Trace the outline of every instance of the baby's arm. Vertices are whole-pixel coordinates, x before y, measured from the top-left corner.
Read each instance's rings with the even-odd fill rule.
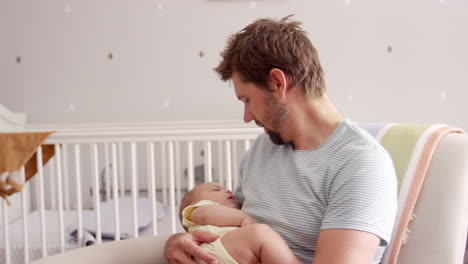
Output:
[[[254,221],[244,212],[238,209],[216,204],[206,205],[198,207],[192,211],[190,217],[192,221],[202,225],[228,226],[242,226],[246,224],[254,223]]]

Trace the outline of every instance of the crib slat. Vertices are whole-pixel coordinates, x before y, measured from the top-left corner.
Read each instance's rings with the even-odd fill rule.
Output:
[[[250,146],[250,140],[246,139],[245,141],[244,139],[244,145],[243,143],[244,149],[244,154],[249,150]],[[240,170],[237,171],[238,175],[238,176],[240,180]],[[233,193],[235,190],[234,188]],[[236,187],[237,189],[237,186]]]
[[[205,182],[211,182],[212,180],[212,158],[211,145],[211,141],[205,141],[204,144],[204,168],[205,178]]]
[[[29,185],[24,185],[24,189],[21,193],[21,200],[22,214],[23,234],[23,239],[24,249],[23,253],[24,257],[24,263],[27,264],[29,263],[29,242],[28,229],[27,212],[28,208],[27,207],[27,201],[28,197],[27,197],[29,189]],[[21,172],[22,178],[26,179],[25,178],[25,170],[24,165],[21,169]]]
[[[180,172],[180,142],[178,141],[176,141],[174,145],[175,150],[174,153],[175,171],[176,191],[176,204],[180,204],[181,198],[181,191]]]
[[[112,153],[112,161],[113,167],[112,165],[113,184],[113,188],[114,210],[114,217],[115,231],[114,236],[115,236],[114,240],[120,240],[120,221],[119,204],[118,185],[117,164],[117,148],[115,143],[112,143],[111,149]]]
[[[62,145],[63,152],[62,153],[63,175],[66,177],[63,177],[64,200],[64,206],[65,210],[69,210],[70,208],[70,198],[69,194],[70,192],[69,187],[68,158],[68,146],[69,145],[66,144]]]
[[[193,143],[192,141],[188,141],[187,144],[187,166],[188,184],[188,190],[189,190],[193,189],[195,180],[194,179],[194,174],[193,149]]]
[[[247,152],[249,150],[250,146],[250,140],[246,139],[245,141],[244,139],[244,152]]]
[[[176,218],[175,205],[174,178],[174,146],[172,141],[171,141],[169,142],[168,143],[168,147],[169,167],[169,196],[170,202],[169,200],[170,206],[170,215],[172,223],[172,233],[176,233]]]
[[[224,182],[223,157],[223,142],[224,141],[220,140],[218,142],[217,140],[218,150],[218,180],[220,185],[223,186],[224,186]]]
[[[40,145],[37,150],[37,161],[36,159],[37,164],[38,174],[37,176],[39,180],[39,197],[40,219],[40,226],[41,242],[41,249],[42,257],[46,257],[47,255],[47,249],[46,245],[47,245],[46,233],[45,208],[45,203],[44,198],[45,200],[44,189],[44,180],[43,167],[42,152],[42,148]]]
[[[110,144],[106,143],[104,145],[104,159],[105,163],[104,168],[105,175],[104,173],[105,179],[105,197],[106,201],[110,201],[111,189],[110,171],[109,158],[109,145]]]
[[[60,252],[64,252],[65,250],[65,241],[64,226],[63,205],[63,200],[62,179],[62,169],[61,165],[62,165],[60,144],[55,144],[54,149],[55,147],[56,164],[55,162],[56,168],[57,184],[58,190],[57,188],[58,201],[59,223],[60,248]]]
[[[149,183],[149,199],[151,200],[152,210],[152,217],[153,235],[157,235],[157,214],[156,199],[156,195],[155,190],[156,192],[155,175],[155,164],[154,143],[152,142],[148,142],[150,143],[147,143],[148,171]]]
[[[124,143],[120,142],[118,144],[119,156],[118,154],[119,160],[119,167],[120,185],[120,194],[121,196],[125,196],[125,192],[124,173],[124,159],[123,144]]]
[[[131,167],[132,171],[131,175],[132,183],[132,192],[133,214],[133,229],[134,237],[137,238],[138,236],[138,209],[137,200],[138,196],[137,191],[137,164],[136,147],[136,143],[131,143]]]
[[[162,186],[163,201],[164,205],[168,206],[167,189],[167,183],[166,176],[167,178],[166,171],[167,171],[166,168],[167,164],[166,163],[166,146],[165,142],[161,142],[161,172]]]
[[[229,140],[225,140],[225,162],[226,168],[225,166],[226,180],[226,188],[230,190],[232,190],[232,179],[231,160],[231,147],[230,142]]]
[[[75,143],[74,147],[75,157],[76,186],[77,210],[78,224],[77,237],[78,245],[82,247],[83,241],[83,227],[82,208],[82,204],[81,183],[81,170],[80,149],[80,145]]]
[[[232,192],[233,190],[234,192],[238,185],[238,162],[237,145],[237,141],[233,140],[232,141],[232,158],[233,176],[233,187]]]
[[[55,173],[55,169],[53,165],[47,166],[48,168],[48,175],[46,172],[47,177],[46,182],[49,181],[48,185],[50,194],[49,193],[50,200],[50,204],[49,202],[50,209],[55,210],[57,209],[56,204],[57,200],[56,195],[56,190],[55,192],[56,186],[56,180]],[[57,158],[55,156],[50,159],[50,163],[54,163],[53,161]]]
[[[100,178],[99,174],[98,155],[98,149],[97,144],[91,144],[91,148],[92,166],[94,177],[94,193],[93,191],[94,199],[94,209],[96,213],[96,231],[95,236],[97,244],[101,244],[102,240],[101,222],[100,199],[100,186],[99,182]]]
[[[3,200],[2,202],[3,220],[4,234],[5,252],[5,256],[4,254],[6,264],[10,264],[11,263],[10,254],[11,246],[10,248],[9,229],[8,217],[9,219],[8,212],[8,206],[6,200]]]
[[[146,149],[146,168],[147,172],[146,176],[146,185],[147,189],[146,193],[146,197],[150,202],[151,200],[151,192],[150,187],[151,189],[150,165],[151,167],[150,161],[151,163],[150,156],[150,148],[149,144],[153,142],[147,142],[145,143]]]

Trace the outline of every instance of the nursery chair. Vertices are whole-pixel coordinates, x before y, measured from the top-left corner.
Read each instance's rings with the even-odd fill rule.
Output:
[[[413,212],[416,217],[408,225],[409,233],[399,252],[396,264],[456,264],[463,263],[463,259],[467,235],[468,207],[468,135],[455,133],[444,135],[437,145],[429,165],[426,176]],[[92,263],[110,264],[131,263],[164,263],[163,250],[168,236],[157,236],[118,241],[74,250],[40,260],[34,263],[40,264],[67,263],[71,264]]]

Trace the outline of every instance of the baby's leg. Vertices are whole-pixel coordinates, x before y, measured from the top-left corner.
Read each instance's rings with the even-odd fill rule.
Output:
[[[251,224],[230,232],[221,238],[221,242],[231,257],[235,259],[239,263],[258,264],[256,263],[269,264],[300,263],[291,251],[280,235],[273,230],[269,226],[262,224]]]

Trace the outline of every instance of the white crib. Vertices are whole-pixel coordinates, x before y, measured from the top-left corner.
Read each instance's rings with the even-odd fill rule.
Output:
[[[203,122],[160,122],[112,124],[50,125],[29,126],[27,130],[34,131],[54,130],[58,132],[48,138],[44,144],[54,144],[55,154],[45,167],[38,161],[38,173],[28,182],[22,194],[15,194],[11,208],[2,200],[2,209],[0,259],[6,263],[25,263],[90,243],[99,243],[133,237],[167,234],[182,231],[178,218],[178,206],[183,195],[197,183],[203,181],[217,181],[229,189],[235,189],[238,183],[238,168],[241,157],[262,130],[236,121],[207,121]],[[37,159],[42,160],[40,147]]]

